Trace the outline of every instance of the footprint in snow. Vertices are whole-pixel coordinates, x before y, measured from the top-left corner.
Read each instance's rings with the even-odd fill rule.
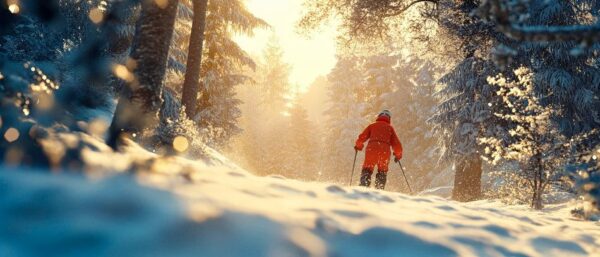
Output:
[[[432,229],[436,229],[440,227],[439,225],[430,222],[424,221],[418,221],[420,222],[416,222],[412,224],[416,226],[423,227]]]
[[[443,257],[458,256],[457,252],[447,246],[440,244],[424,240],[417,236],[405,232],[382,227],[374,227],[368,229],[361,233],[357,234],[353,234],[349,233],[338,236],[337,242],[332,245],[333,256],[374,256],[383,257],[391,256],[395,257],[400,256],[430,256]],[[347,247],[349,246],[361,246],[359,247]]]
[[[440,206],[435,207],[441,210],[448,211],[456,211],[456,209],[450,206],[444,205]]]
[[[338,193],[343,194],[347,192],[342,188],[338,186],[334,185],[331,185],[326,188],[327,191],[331,193]]]
[[[490,242],[486,241],[481,241],[468,237],[456,236],[451,239],[462,244],[466,245],[474,250],[477,254],[477,256],[500,256],[523,257],[528,257],[528,255],[510,250],[502,246],[496,245]]]
[[[465,215],[461,215],[465,218],[470,220],[477,221],[485,220],[485,218],[483,217],[471,215],[463,214]]]
[[[396,201],[394,200],[388,196],[382,195],[378,193],[380,192],[371,192],[365,191],[355,190],[351,193],[346,195],[347,198],[352,199],[363,199],[370,200],[376,202],[384,202],[393,203]]]
[[[350,218],[364,218],[370,215],[367,214],[362,212],[360,212],[346,210],[333,210],[332,212],[338,215]]]
[[[313,208],[301,208],[303,209],[299,209],[298,211],[303,212],[310,212],[320,214],[323,212],[319,209]]]
[[[413,200],[416,202],[420,202],[431,203],[432,201],[428,199],[422,198],[417,198]]]
[[[311,191],[307,191],[306,193],[305,191],[306,195],[308,195],[309,197],[316,198],[317,196],[317,194],[315,192]]]
[[[343,227],[345,227],[333,219],[329,217],[322,215],[324,216],[318,217],[315,221],[315,228],[330,234],[333,234],[341,230],[339,229]]]
[[[287,186],[279,184],[270,184],[270,188],[271,186],[272,188],[288,192],[298,194],[302,194],[303,192],[303,191]]]
[[[487,225],[483,227],[481,227],[485,230],[498,236],[509,238],[513,238],[513,237],[508,229],[501,227],[497,225]]]
[[[538,226],[541,226],[544,225],[538,222],[534,221],[528,217],[515,217],[518,219],[524,222],[530,223],[530,224]]]
[[[560,256],[557,254],[561,254],[563,256],[587,256],[587,251],[581,247],[581,246],[574,242],[558,240],[545,237],[538,237],[534,239],[533,238],[532,243],[535,249],[541,253],[548,255]]]
[[[463,224],[450,222],[449,224],[448,222],[448,225],[454,228],[455,228],[459,229],[468,227],[468,226]]]
[[[390,203],[394,203],[395,201],[391,198],[387,196],[382,196],[378,199],[381,201]]]
[[[229,172],[228,175],[235,177],[245,177],[247,176],[243,174],[238,172]]]
[[[285,180],[286,178],[284,176],[278,175],[270,175],[267,177],[278,179]]]

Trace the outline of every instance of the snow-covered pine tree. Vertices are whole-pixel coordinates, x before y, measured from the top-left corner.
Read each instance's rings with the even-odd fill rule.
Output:
[[[561,134],[572,139],[571,145],[579,144],[589,147],[575,147],[573,155],[592,157],[590,146],[598,144],[599,137],[590,135],[597,133],[598,121],[598,58],[596,52],[598,48],[598,26],[592,24],[598,21],[600,1],[511,1],[489,0],[481,2],[479,13],[481,17],[492,18],[490,23],[515,41],[509,42],[505,40],[499,42],[504,44],[496,48],[492,56],[498,64],[505,65],[507,60],[528,67],[534,74],[535,93],[544,96],[540,99],[544,106],[554,105],[559,111],[551,118],[559,124]],[[500,130],[506,129],[500,126]],[[588,161],[584,161],[584,167]]]
[[[235,34],[252,35],[255,28],[264,28],[268,26],[264,21],[256,17],[247,10],[242,0],[229,1],[215,0],[208,3],[201,73],[202,80],[197,108],[194,112],[195,116],[191,118],[197,123],[205,138],[211,138],[211,142],[205,142],[211,146],[222,147],[226,146],[230,138],[241,131],[237,125],[240,114],[239,107],[240,103],[235,94],[235,87],[243,84],[249,79],[245,74],[245,69],[254,69],[256,65],[252,58],[232,39]],[[170,70],[166,83],[181,95],[183,79],[187,57],[187,50],[189,45],[193,14],[191,0],[180,1],[175,35],[172,41],[169,64]]]
[[[94,96],[109,100],[113,94],[99,90],[80,90],[86,87],[109,85],[111,56],[113,49],[114,36],[120,25],[124,23],[127,9],[123,5],[133,5],[136,1],[121,2],[107,1],[88,1],[84,2],[23,0],[14,3],[10,11],[4,1],[0,6],[0,18],[3,22],[0,37],[0,75],[3,126],[2,133],[11,130],[14,137],[10,143],[1,147],[0,156],[12,155],[12,164],[58,165],[63,157],[47,152],[41,153],[44,149],[40,146],[43,135],[47,135],[46,127],[54,126],[61,131],[67,130],[65,125],[71,128],[79,128],[75,122],[83,118],[73,111],[87,108],[94,109],[100,108],[96,103],[86,101]],[[77,84],[73,79],[73,74],[77,75]]]
[[[395,70],[399,60],[398,56],[392,54],[390,55],[385,55],[375,55],[367,57],[363,57],[364,62],[360,68],[363,71],[362,84],[366,88],[362,91],[365,93],[361,97],[360,101],[364,102],[366,107],[363,111],[362,115],[370,121],[382,110],[391,108],[389,107],[390,102],[386,102],[384,98],[388,94],[394,91],[395,85],[399,77]]]
[[[434,132],[440,136],[440,142],[443,156],[455,159],[455,173],[453,199],[464,201],[471,201],[481,197],[481,185],[482,163],[480,156],[483,149],[477,140],[482,137],[493,135],[495,126],[501,124],[498,118],[493,115],[492,108],[499,101],[492,87],[487,83],[486,78],[496,74],[493,64],[489,61],[474,57],[469,57],[451,71],[440,79],[443,87],[437,94],[440,98],[440,103],[436,108],[436,112],[430,120],[435,125]]]
[[[373,119],[373,116],[368,120],[362,116],[366,107],[362,97],[364,88],[363,83],[364,77],[362,67],[363,59],[358,57],[340,57],[335,67],[328,76],[329,84],[328,95],[331,106],[325,113],[327,119],[325,126],[324,152],[326,153],[322,160],[323,166],[322,180],[345,184],[349,182],[353,159],[355,152],[353,148],[356,138],[365,126]],[[360,155],[356,162],[356,170],[360,169],[362,162],[362,155]],[[354,171],[355,179],[352,181],[356,182],[361,171]]]
[[[561,135],[571,139],[572,155],[577,156],[591,156],[595,145],[600,144],[600,138],[596,136],[588,136],[595,134],[599,127],[600,93],[599,83],[600,79],[598,57],[594,49],[598,49],[600,42],[587,41],[583,44],[579,41],[569,39],[577,30],[597,21],[599,15],[598,8],[600,1],[593,0],[589,1],[541,1],[521,2],[517,4],[527,8],[520,8],[522,13],[512,13],[519,18],[519,28],[525,28],[525,32],[519,35],[507,32],[512,38],[529,38],[530,42],[513,44],[515,50],[509,49],[512,53],[511,58],[520,65],[527,66],[533,74],[532,82],[534,94],[539,95],[541,104],[555,109],[550,118],[557,124]],[[563,33],[558,38],[551,35],[561,28],[569,28],[573,33]],[[566,157],[559,154],[552,159],[564,162]],[[581,160],[576,158],[571,165],[576,167]],[[507,27],[500,28],[505,31]],[[533,33],[538,36],[532,37]]]
[[[15,16],[19,17],[12,30],[0,39],[0,51],[4,52],[9,59],[22,62],[33,62],[54,68],[46,69],[49,76],[53,76],[61,86],[61,90],[57,92],[58,101],[66,111],[66,115],[58,119],[61,123],[72,125],[74,120],[90,121],[95,119],[102,118],[109,121],[114,108],[114,98],[117,87],[111,82],[111,62],[122,62],[121,58],[129,47],[136,18],[137,1],[105,1],[96,0],[83,2],[67,1],[46,1],[47,11],[56,10],[53,16],[61,22],[43,22],[31,12],[41,5],[33,1],[27,1],[22,3],[34,6]]]
[[[137,1],[116,1],[91,0],[93,1],[59,1],[61,14],[65,16],[65,31],[62,35],[62,51],[64,59],[59,66],[62,77],[61,86],[65,89],[60,92],[60,97],[65,101],[65,107],[75,120],[90,122],[96,120],[101,120],[105,123],[110,123],[115,107],[115,100],[123,84],[123,80],[113,71],[117,64],[126,64],[135,31],[135,25],[138,18],[140,5]]]
[[[567,167],[569,174],[575,178],[576,183],[576,187],[582,194],[587,203],[583,209],[581,214],[586,218],[593,219],[600,219],[600,146],[591,147],[587,146],[582,147],[589,150],[576,149],[577,154],[579,152]],[[575,143],[584,141],[588,141],[587,137],[596,137],[600,136],[597,130],[575,140]],[[584,144],[578,144],[577,147],[579,147]],[[577,212],[577,210],[572,211]]]
[[[286,148],[286,153],[289,152],[292,164],[290,177],[307,180],[315,180],[319,177],[320,165],[320,140],[319,135],[315,133],[315,124],[309,121],[307,112],[305,108],[296,103],[290,108],[289,144]]]
[[[566,137],[572,137],[579,134],[583,134],[595,129],[600,129],[600,68],[598,54],[591,54],[580,48],[576,42],[538,42],[533,43],[522,43],[515,49],[522,53],[520,62],[529,67],[534,74],[533,82],[536,93],[543,95],[542,105],[552,105],[559,110],[552,118],[560,125],[560,130]],[[588,1],[532,1],[529,6],[528,17],[524,24],[540,26],[560,26],[586,24],[598,18],[598,10],[588,9],[594,6],[600,6],[600,1],[592,0]],[[599,41],[589,47],[596,48],[600,47]],[[600,143],[600,139],[596,141]]]
[[[291,162],[292,152],[290,146],[290,123],[287,103],[289,102],[290,88],[289,78],[290,66],[283,59],[283,53],[276,40],[271,40],[265,49],[256,69],[251,76],[253,81],[239,90],[243,100],[241,126],[245,132],[234,142],[246,150],[236,153],[242,155],[250,170],[260,175],[277,174],[287,176],[294,175],[293,163]]]
[[[491,157],[491,163],[495,164],[505,161],[516,161],[519,165],[518,176],[528,182],[531,198],[531,207],[537,209],[543,209],[542,196],[550,183],[558,179],[557,171],[565,164],[565,158],[568,147],[568,140],[561,135],[555,123],[551,121],[552,116],[558,115],[559,109],[552,105],[542,105],[540,97],[545,95],[535,93],[533,73],[528,69],[523,67],[514,71],[516,78],[516,82],[500,76],[488,78],[489,83],[498,88],[497,94],[502,97],[503,102],[507,108],[506,112],[494,113],[507,124],[508,134],[504,137],[493,137],[480,139],[481,143],[486,146],[485,154]]]
[[[185,107],[187,116],[191,117],[195,116],[197,101],[200,85],[200,74],[201,70],[205,35],[208,0],[192,0],[193,17],[188,50],[185,78],[182,88],[182,105]]]
[[[263,53],[263,57],[257,71],[257,76],[255,79],[258,83],[264,97],[262,98],[263,104],[269,107],[269,109],[277,113],[283,113],[286,109],[287,100],[291,90],[291,86],[289,80],[291,66],[284,62],[283,51],[279,43],[278,39],[273,36],[269,41]]]
[[[166,1],[143,1],[141,7],[141,14],[136,26],[136,31],[130,56],[131,60],[135,63],[133,72],[135,76],[122,90],[109,132],[109,138],[107,142],[112,148],[116,147],[121,136],[136,136],[141,134],[148,125],[158,120],[157,116],[162,104],[163,83],[168,59],[169,47],[173,33],[178,0],[168,0]],[[130,73],[125,66],[121,73]]]
[[[475,15],[462,20],[471,21],[466,23],[447,15],[437,16],[444,17],[441,30],[461,41],[467,40],[465,50],[467,58],[460,66],[477,60],[479,67],[489,67],[485,69],[468,69],[463,71],[481,71],[485,73],[475,74],[475,78],[493,76],[503,69],[509,71],[520,65],[528,67],[534,74],[535,93],[542,95],[542,105],[552,105],[559,109],[552,118],[560,124],[561,132],[568,137],[597,128],[598,102],[593,100],[598,97],[598,91],[594,85],[598,77],[597,58],[578,52],[575,44],[571,42],[519,42],[509,39],[504,35],[492,32],[490,27],[495,24],[484,22]],[[572,25],[584,23],[596,14],[590,7],[598,5],[597,1],[574,2],[570,1],[531,1],[525,15],[520,16],[528,18],[523,21],[525,25],[545,26],[552,25]],[[442,123],[443,128],[456,123],[459,106],[466,106],[470,104],[458,104],[456,109],[447,109],[447,100],[453,97],[472,92],[465,83],[459,83],[454,89],[450,89],[447,83],[445,90],[441,92],[443,99],[439,114],[455,117]],[[469,102],[473,100],[489,105],[489,109],[484,104],[480,110],[487,108],[495,113],[504,108],[493,95],[487,99],[488,86],[480,79],[481,86],[476,87],[476,95],[485,96],[472,98]],[[501,121],[491,119],[483,124],[477,137],[488,137],[494,134],[500,139],[508,126]],[[477,3],[465,3],[455,8],[446,8],[444,12],[454,10],[463,15],[477,8]],[[451,82],[453,70],[442,81]],[[456,178],[460,179],[461,169],[459,165]],[[457,124],[467,124],[471,122],[461,120]],[[475,41],[471,40],[474,34],[479,35]],[[481,153],[481,146],[473,149]],[[509,77],[514,75],[509,72],[503,75]],[[489,64],[493,60],[499,67]],[[446,145],[452,145],[452,139],[449,140]],[[476,180],[472,180],[464,184],[471,184]],[[438,125],[441,120],[433,119]],[[454,126],[451,130],[462,129]],[[454,76],[456,80],[462,76]],[[486,123],[494,126],[485,126]]]
[[[241,166],[248,170],[253,172],[258,175],[268,175],[267,171],[263,171],[260,166],[265,155],[262,139],[264,136],[262,129],[263,122],[257,122],[266,118],[263,113],[257,111],[258,107],[262,104],[260,91],[256,89],[256,85],[246,82],[243,86],[238,88],[238,95],[242,102],[240,108],[242,115],[239,121],[239,126],[245,131],[237,136],[233,136],[230,150],[228,153],[229,157]]]
[[[481,197],[481,181],[483,170],[483,164],[481,157],[483,148],[478,142],[478,138],[494,136],[498,127],[504,127],[504,123],[492,114],[498,109],[502,109],[501,100],[485,79],[489,76],[494,76],[502,71],[495,64],[504,64],[505,59],[494,59],[493,52],[502,52],[506,47],[495,47],[501,44],[513,46],[513,42],[494,30],[493,25],[472,14],[479,8],[480,2],[476,1],[443,1],[444,8],[427,10],[424,15],[435,19],[439,27],[438,33],[448,39],[448,44],[443,44],[447,50],[442,49],[438,54],[444,55],[450,50],[459,62],[443,76],[439,81],[442,87],[436,94],[439,98],[439,104],[434,115],[430,121],[435,125],[435,132],[441,136],[442,156],[453,160],[455,173],[454,180],[453,199],[464,201],[471,201]],[[506,70],[510,70],[510,66],[506,66]]]
[[[444,166],[438,163],[440,157],[437,148],[437,137],[432,133],[433,126],[426,121],[432,116],[437,101],[433,95],[435,84],[435,71],[430,63],[410,56],[398,55],[396,63],[392,72],[395,76],[393,90],[381,96],[394,115],[393,120],[394,126],[405,149],[402,162],[407,171],[413,189],[426,189],[438,175]],[[404,181],[398,176],[392,176],[390,183],[396,180],[394,184],[404,185]]]

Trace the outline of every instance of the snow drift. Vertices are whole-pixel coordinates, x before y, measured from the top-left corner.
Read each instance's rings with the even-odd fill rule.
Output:
[[[66,174],[52,175],[31,171],[7,169],[0,172],[0,219],[4,225],[0,227],[0,256],[279,256],[500,256],[593,256],[600,253],[600,226],[596,223],[574,220],[568,213],[571,203],[549,206],[542,212],[535,212],[524,206],[506,206],[494,201],[482,201],[465,204],[453,202],[437,196],[413,196],[368,189],[289,180],[279,177],[256,177],[235,166],[211,166],[179,158],[165,158],[139,152],[152,167],[151,172],[124,173],[97,180]]]

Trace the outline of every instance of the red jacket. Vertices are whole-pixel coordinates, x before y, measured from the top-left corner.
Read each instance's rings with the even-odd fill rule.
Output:
[[[365,140],[369,140],[369,144],[372,142],[377,142],[384,143],[392,147],[393,153],[396,158],[401,159],[403,151],[402,145],[394,129],[391,125],[390,118],[384,115],[377,117],[376,122],[372,123],[360,134],[357,140],[355,145],[358,150],[362,150],[364,147]]]

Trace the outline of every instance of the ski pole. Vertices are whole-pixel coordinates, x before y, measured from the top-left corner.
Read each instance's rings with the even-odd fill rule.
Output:
[[[353,185],[352,184],[353,176],[355,168],[356,161],[358,152],[358,150],[355,150],[355,154],[353,164],[352,171],[350,179],[350,183],[349,186]]]
[[[407,178],[405,174],[405,172],[403,166],[399,160],[398,163],[399,164],[403,175],[405,179],[407,185],[411,194],[413,194],[413,192],[411,188]]]

